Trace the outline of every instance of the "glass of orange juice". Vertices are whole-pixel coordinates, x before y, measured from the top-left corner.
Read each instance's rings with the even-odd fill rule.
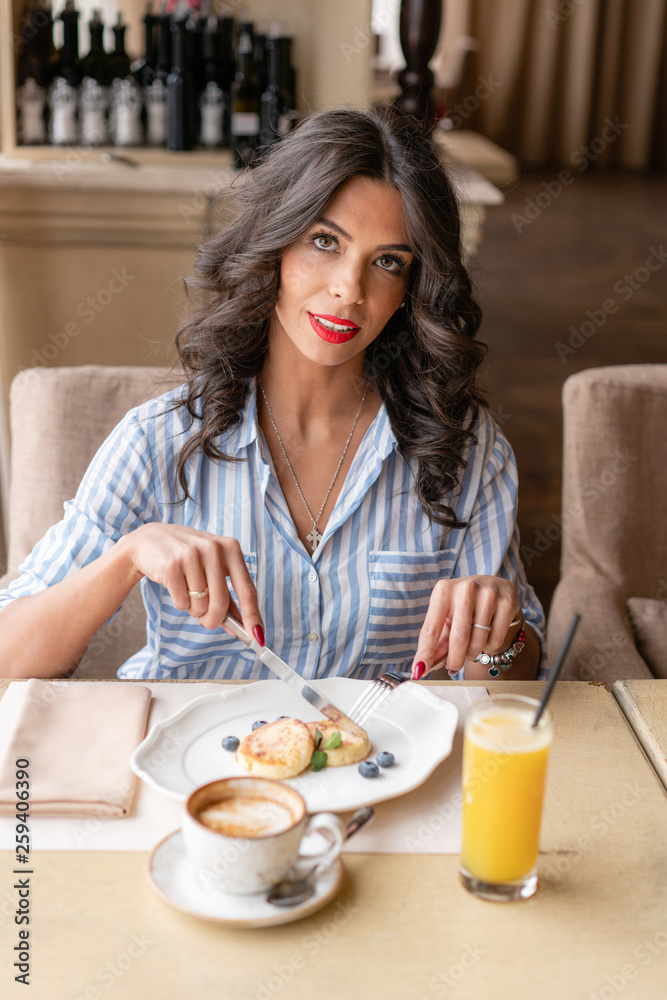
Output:
[[[528,898],[536,891],[538,845],[547,766],[552,737],[552,724],[548,710],[544,710],[537,727],[532,726],[539,703],[530,697],[509,694],[485,698],[471,705],[465,723],[463,766],[463,842],[460,867],[461,882],[469,891],[481,898],[496,901],[510,901]]]

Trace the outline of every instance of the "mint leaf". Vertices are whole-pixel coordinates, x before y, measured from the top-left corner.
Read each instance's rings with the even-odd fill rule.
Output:
[[[334,749],[342,745],[342,738],[340,732],[336,731],[337,732],[332,733],[325,743],[323,745],[323,749],[326,750]]]
[[[322,733],[317,729],[316,728],[315,735],[315,745],[316,749],[319,747],[322,740]]]
[[[313,771],[318,771],[326,767],[327,763],[327,755],[324,751],[316,749],[313,753],[311,760],[311,766]]]

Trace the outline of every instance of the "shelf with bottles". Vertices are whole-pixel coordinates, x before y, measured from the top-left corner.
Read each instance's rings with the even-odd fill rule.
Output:
[[[11,33],[13,56],[10,72],[0,52],[0,61],[5,67],[2,88],[2,133],[4,154],[32,159],[68,158],[75,154],[123,156],[136,163],[199,162],[241,166],[254,161],[297,122],[295,70],[291,58],[292,40],[280,19],[256,23],[246,11],[234,19],[231,8],[215,14],[209,0],[201,0],[194,7],[185,0],[164,0],[157,11],[150,2],[142,14],[143,49],[140,58],[132,59],[125,46],[126,23],[120,14],[113,25],[114,45],[110,52],[104,46],[105,26],[98,11],[94,9],[83,34],[79,9],[69,0],[53,15],[48,0],[23,0],[20,8],[5,9],[0,41]],[[62,23],[62,46],[54,44],[54,22]],[[8,14],[14,17],[10,27],[6,22]]]

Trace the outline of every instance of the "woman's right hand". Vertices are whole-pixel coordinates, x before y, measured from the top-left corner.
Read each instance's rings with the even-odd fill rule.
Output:
[[[245,630],[264,646],[263,622],[259,612],[256,590],[247,568],[239,542],[234,538],[214,535],[197,529],[179,525],[150,522],[134,530],[122,538],[117,544],[126,548],[138,579],[144,576],[167,589],[176,608],[186,611],[206,628],[213,629],[220,627],[228,611],[242,619]],[[240,602],[240,610],[233,602],[226,581],[228,575]],[[189,591],[199,593],[206,590],[208,594],[204,597],[191,597]]]

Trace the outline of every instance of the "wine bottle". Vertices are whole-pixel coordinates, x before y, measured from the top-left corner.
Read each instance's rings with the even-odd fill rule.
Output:
[[[123,147],[140,145],[142,137],[141,120],[142,97],[140,89],[131,71],[131,60],[125,49],[125,39],[126,25],[122,23],[122,15],[118,14],[117,21],[113,28],[115,43],[114,51],[109,55],[107,63],[107,75],[110,85],[110,98],[109,127],[113,145]]]
[[[254,73],[254,52],[251,34],[247,29],[239,32],[236,56],[236,72],[232,87],[231,144],[236,168],[253,165],[259,144],[259,126],[260,94],[258,81]]]
[[[88,23],[90,38],[90,50],[82,61],[82,80],[80,96],[80,109],[81,139],[87,144],[94,146],[104,145],[108,140],[108,123],[109,97],[107,85],[107,57],[103,43],[104,26],[98,10],[93,10],[91,19]]]
[[[157,49],[155,41],[157,18],[152,11],[152,0],[148,1],[143,19],[144,29],[144,56],[131,64],[131,72],[138,84],[144,89],[150,86],[156,77]]]
[[[289,104],[292,109],[296,109],[296,70],[292,61],[292,50],[293,38],[290,36],[284,36],[282,40],[286,83],[285,87],[288,97]]]
[[[267,54],[266,50],[267,34],[266,26],[264,22],[260,22],[254,36],[254,73],[258,80],[260,95],[266,90],[268,80],[267,73]]]
[[[283,77],[282,60],[284,52],[280,37],[270,36],[266,40],[267,64],[267,74],[268,82],[267,87],[261,97],[260,118],[260,156],[265,157],[273,143],[289,132],[290,127],[289,110],[289,99],[283,88]]]
[[[18,132],[19,142],[25,145],[42,144],[47,141],[46,115],[47,109],[47,90],[52,78],[52,55],[53,47],[51,10],[38,4],[24,7],[21,28],[22,47],[19,54],[17,70],[17,88]]]
[[[292,61],[291,53],[293,40],[291,36],[283,34],[281,38],[281,43],[283,51],[282,56],[283,88],[287,96],[289,109],[296,109],[296,73]]]
[[[147,119],[148,115],[147,108],[146,91],[155,79],[157,54],[155,40],[157,19],[153,13],[152,0],[148,0],[143,18],[144,32],[144,55],[131,62],[131,74],[139,88],[140,110],[140,130],[142,143],[147,133],[148,125]]]
[[[74,0],[66,0],[66,5],[60,16],[64,26],[63,35],[63,44],[60,54],[60,65],[49,94],[50,116],[50,138],[53,145],[69,145],[77,143],[78,124],[77,119],[79,89],[82,77],[81,63],[79,58],[78,23],[79,14],[74,5]]]
[[[82,77],[82,69],[79,54],[79,34],[78,29],[79,11],[75,9],[74,0],[66,0],[65,7],[59,16],[63,23],[63,46],[60,53],[60,64],[59,75],[69,83],[72,87],[76,88],[80,85]]]
[[[104,25],[101,19],[99,10],[94,9],[92,13],[92,17],[88,24],[90,39],[90,49],[88,53],[82,60],[82,78],[89,77],[102,85],[107,84],[106,71],[107,56],[103,45]]]
[[[203,33],[203,49],[204,87],[199,98],[200,125],[199,140],[201,145],[213,149],[218,148],[222,145],[225,131],[225,118],[229,113],[228,99],[222,89],[222,68],[221,51],[222,35],[220,21],[211,15],[206,21]]]
[[[169,15],[166,11],[166,0],[163,0],[161,11],[157,18],[158,41],[156,67],[156,77],[165,82],[171,70],[172,65],[171,42],[171,19]]]
[[[220,23],[217,17],[211,15],[206,20],[203,26],[202,43],[203,66],[204,84],[217,79],[220,71],[221,45],[221,36]]]
[[[204,87],[206,82],[204,68],[203,37],[203,30],[204,26],[201,20],[190,15],[185,22],[185,61],[186,67],[193,80],[196,92],[199,93]]]
[[[190,143],[192,149],[197,143],[200,132],[200,116],[199,99],[206,85],[203,45],[203,24],[200,18],[195,18],[191,11],[185,22],[185,74],[191,79],[193,91],[191,116],[187,122],[190,129]]]
[[[131,75],[122,79],[116,78],[114,82],[111,101],[111,138],[114,146],[125,147],[141,146],[142,142],[142,98],[141,89]]]
[[[107,57],[107,74],[109,86],[113,86],[114,79],[123,80],[131,75],[131,61],[125,50],[125,37],[126,25],[122,23],[122,15],[119,13],[117,17],[117,22],[112,28],[115,41],[114,51]]]
[[[228,147],[231,143],[231,96],[232,86],[235,74],[235,61],[233,40],[234,30],[234,18],[229,16],[219,17],[220,35],[220,55],[219,82],[223,95],[223,128],[222,145]]]
[[[161,148],[167,144],[167,121],[166,82],[171,70],[171,20],[166,11],[166,2],[163,0],[161,12],[156,18],[157,26],[157,50],[155,76],[154,80],[144,87],[144,100],[146,108],[146,137],[148,145]]]
[[[250,45],[254,55],[255,27],[248,10],[243,10],[241,16],[238,27],[237,38],[237,50],[243,35],[247,35],[250,40]]]
[[[194,81],[189,73],[185,58],[185,18],[180,18],[172,22],[172,68],[166,82],[167,102],[167,148],[176,151],[192,149],[194,144],[193,123],[196,119],[196,110]]]

